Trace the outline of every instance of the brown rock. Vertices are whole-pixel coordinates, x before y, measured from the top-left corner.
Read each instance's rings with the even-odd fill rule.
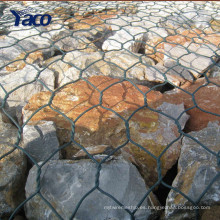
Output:
[[[184,87],[185,92],[179,89],[177,91],[164,94],[163,98],[158,103],[158,105],[165,101],[170,103],[177,104],[184,103],[185,109],[193,108],[187,111],[187,115],[189,113],[190,117],[186,125],[186,129],[190,131],[197,131],[205,128],[210,121],[219,121],[220,107],[220,87],[214,84],[220,85],[220,79],[216,78],[210,79],[209,85],[204,78],[202,79],[198,79],[195,83],[191,84],[188,87]],[[194,95],[197,106],[193,103],[192,97],[193,96],[189,94],[196,92]],[[218,114],[218,116],[211,114],[213,113]],[[202,87],[199,89],[197,88]]]
[[[211,23],[210,21],[211,27],[214,31],[219,32],[220,30],[220,20],[218,20],[212,19]]]
[[[151,40],[146,41],[145,50],[145,54],[149,57],[157,61],[158,62],[163,64],[164,52],[164,42],[162,37],[155,37]]]
[[[78,30],[89,29],[92,27],[93,28],[98,26],[101,27],[106,27],[105,23],[104,25],[106,19],[112,18],[116,17],[120,10],[118,12],[115,10],[108,10],[110,11],[102,12],[87,12],[86,14],[82,15],[77,15],[72,18],[66,20],[65,23],[69,23],[68,25],[70,29]]]
[[[177,127],[174,121],[147,108],[142,108],[134,114],[134,111],[144,106],[144,97],[142,93],[149,91],[148,87],[138,85],[135,87],[127,81],[121,82],[117,79],[104,76],[94,76],[87,79],[91,84],[83,80],[77,82],[66,86],[56,92],[51,103],[51,108],[47,106],[34,115],[31,120],[34,123],[40,120],[48,120],[56,123],[61,144],[73,140],[75,145],[69,145],[64,151],[64,158],[72,159],[78,148],[79,150],[79,144],[84,147],[90,147],[100,145],[110,145],[116,148],[122,145],[127,145],[121,149],[123,154],[127,159],[132,161],[139,167],[142,174],[149,185],[154,184],[157,179],[157,166],[156,159],[151,155],[143,150],[145,149],[156,157],[160,155],[170,142],[179,136]],[[42,92],[33,96],[23,110],[23,113],[25,121],[38,109],[49,102],[51,96],[51,92]],[[177,140],[161,157],[162,176],[171,168],[178,158],[180,151],[180,144]],[[158,110],[177,118],[183,110],[183,105],[173,105],[165,102]],[[147,95],[148,106],[153,108],[162,96],[161,92],[151,91]],[[128,143],[128,134],[126,130],[126,123],[124,120],[129,118],[133,114],[127,125],[130,129],[130,137],[133,142]],[[180,122],[182,129],[188,117],[184,114]],[[73,127],[75,132],[73,138],[70,131]],[[103,92],[102,96],[99,95],[102,90]],[[144,149],[139,148],[140,144]],[[63,115],[68,117],[67,119]],[[71,120],[73,121],[71,126]]]
[[[122,82],[124,83],[119,83],[111,87],[103,92],[102,105],[104,107],[98,106],[90,110],[89,114],[85,114],[77,121],[77,125],[88,129],[93,132],[98,130],[100,127],[99,123],[108,121],[111,125],[111,120],[109,121],[110,116],[116,115],[112,112],[104,108],[110,108],[115,111],[123,117],[128,116],[127,112],[123,110],[135,110],[144,104],[144,96],[133,86],[128,82]],[[99,105],[99,101],[100,93],[85,81],[81,80],[77,82],[66,86],[62,89],[55,93],[51,106],[62,113],[66,114],[71,120],[76,120],[82,113],[95,105]],[[58,127],[70,129],[71,123],[57,112],[53,111],[50,107],[46,107],[32,117],[31,121],[47,120],[51,120],[55,121]],[[35,95],[30,99],[28,104],[25,107],[23,113],[26,120],[29,117],[31,112],[36,110],[43,105],[48,103],[51,93],[49,92],[42,92]],[[89,82],[96,86],[101,91],[112,84],[117,82],[120,80],[102,76],[94,76],[89,78]],[[149,104],[161,98],[163,96],[158,92],[152,91],[147,94]],[[143,86],[136,86],[143,92],[147,92],[150,88]],[[95,121],[90,121],[90,119],[95,118]]]
[[[166,41],[170,43],[174,43],[173,46],[175,46],[175,44],[179,44],[183,45],[187,42],[191,42],[207,44],[213,44],[216,46],[218,46],[220,42],[220,35],[211,31],[202,31],[198,29],[192,29],[190,30],[186,30],[182,32],[179,35],[169,36],[166,38]]]
[[[211,209],[204,210],[201,215],[201,220],[208,220],[206,219],[218,220],[220,215],[220,207],[216,205],[217,206],[213,206],[209,208]]]
[[[114,149],[111,146],[107,145],[96,145],[98,146],[93,146],[85,148],[86,152],[83,150],[79,150],[73,157],[73,159],[89,159],[89,154],[93,156],[96,155],[101,155],[106,156],[110,154]]]
[[[29,53],[24,52],[19,55],[19,56],[14,59],[15,62],[12,63],[7,66],[6,65],[6,70],[10,72],[12,72],[23,69],[26,65],[26,63],[31,64],[38,60],[38,61],[42,61],[43,59],[43,55],[42,51],[37,51],[33,52],[29,52]],[[19,61],[16,61],[17,60]]]

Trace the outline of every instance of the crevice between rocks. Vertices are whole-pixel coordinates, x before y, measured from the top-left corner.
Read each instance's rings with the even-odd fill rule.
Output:
[[[170,188],[166,187],[162,184],[160,184],[157,189],[154,193],[157,197],[161,205],[164,206],[166,205],[166,200],[170,191]],[[163,178],[162,180],[167,184],[171,186],[174,180],[177,175],[178,171],[177,169],[178,165],[178,160],[166,174]]]

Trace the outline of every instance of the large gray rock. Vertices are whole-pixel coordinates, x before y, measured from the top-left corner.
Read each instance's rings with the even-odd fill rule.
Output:
[[[43,43],[45,42],[45,39],[38,39],[38,41],[32,39],[26,38],[23,37],[20,41],[16,40],[16,36],[15,34],[15,38],[12,38],[7,36],[3,39],[0,39],[0,68],[6,65],[16,59],[23,53],[29,53],[38,49],[44,53],[46,58],[46,56],[50,57],[54,52],[53,53],[53,48],[49,48],[51,44],[47,43]],[[0,71],[3,71],[5,69],[0,69]],[[2,75],[1,72],[0,75]]]
[[[72,215],[77,205],[81,200],[90,190],[94,189],[83,201],[73,219],[76,220],[103,220],[107,219],[122,220],[126,220],[130,219],[130,215],[122,209],[116,207],[120,206],[105,194],[101,193],[97,188],[95,191],[95,186],[97,171],[97,167],[95,163],[88,160],[82,160],[75,162],[68,160],[63,160],[61,161],[51,161],[44,166],[43,165],[40,178],[41,186],[41,193],[48,202],[50,202],[62,218],[66,220]],[[131,206],[136,206],[144,196],[148,189],[134,165],[131,164],[123,160],[114,160],[102,165],[99,178],[99,188],[105,192],[113,196],[131,211],[135,210]],[[36,220],[49,219],[58,219],[47,204],[46,205],[39,195],[35,195],[26,205],[26,218]],[[36,192],[36,177],[38,170],[35,165],[30,171],[26,185],[26,196],[27,198]],[[154,219],[156,212],[149,209],[139,209],[135,215],[135,219],[139,220]],[[157,203],[152,193],[147,199],[145,199],[141,206],[155,205]]]
[[[180,158],[178,164],[178,174],[173,182],[172,186],[178,189],[183,193],[189,197],[192,201],[197,202],[199,206],[218,206],[219,210],[220,196],[220,178],[216,176],[219,174],[219,170],[217,158],[214,154],[218,155],[220,147],[220,127],[218,122],[210,122],[207,127],[200,131],[196,132],[191,132],[188,134],[196,140],[195,141],[190,138],[186,137],[183,138],[183,145],[181,151]],[[195,219],[195,210],[185,209],[166,209],[165,213],[166,219],[173,220],[191,219]],[[168,196],[166,203],[167,206],[172,206],[176,207],[181,206],[192,206],[194,205],[184,197],[175,191],[171,190]],[[208,186],[208,190],[201,199],[199,202],[200,197]],[[196,141],[197,141],[207,147],[210,150],[208,151],[199,144]],[[212,219],[218,219],[218,214],[216,213]],[[211,186],[209,185],[215,177],[216,179]],[[203,215],[202,210],[199,210],[201,216]],[[215,154],[210,153],[212,152]]]
[[[32,95],[38,92],[43,91],[47,91],[47,88],[40,82],[43,82],[49,89],[53,90],[54,88],[54,84],[55,80],[54,73],[50,70],[47,69],[43,70],[37,67],[33,68],[35,67],[28,65],[21,70],[16,71],[12,73],[0,76],[0,80],[2,87],[3,85],[4,91],[0,86],[0,100],[3,100],[6,96],[6,92],[8,93],[15,89],[17,89],[8,95],[10,96],[7,98],[7,102],[9,107],[9,113],[13,116],[15,116],[16,112],[15,111],[17,106],[22,105],[23,107],[28,100],[29,100]],[[39,74],[38,80],[34,80],[38,75]]]
[[[165,55],[164,60],[166,66],[166,62],[175,61],[180,63],[183,67],[188,68],[188,72],[189,71],[193,74],[195,78],[197,78],[203,74],[214,62],[218,57],[220,54],[220,50],[216,46],[209,44],[200,44],[190,43],[186,42],[183,46],[179,45],[179,46],[172,47],[172,46],[168,44],[164,44],[164,51]]]
[[[195,27],[203,30],[209,28],[210,26],[209,22],[215,14],[217,14],[214,9],[213,11],[213,5],[208,5],[209,3],[206,4],[209,10],[199,9],[197,6],[193,5],[197,3],[193,3],[192,5],[187,5],[183,2],[182,1],[178,7],[181,11],[177,11],[179,12],[177,13],[173,11],[172,15],[170,15],[160,19],[160,25],[164,27],[169,31],[171,30],[174,31],[180,32],[184,30],[184,28],[187,29],[193,28]],[[197,8],[196,10],[194,9]]]
[[[20,42],[22,42],[22,40],[27,40],[25,41],[32,42],[38,49],[41,48],[49,48],[51,45],[51,38],[57,34],[67,29],[65,28],[63,28],[61,24],[55,24],[57,25],[53,25],[53,29],[51,30],[49,30],[42,26],[38,27],[32,26],[28,26],[24,27],[23,25],[15,26],[14,25],[10,26],[9,30],[10,32],[8,35],[9,37],[19,39],[17,40],[21,40]]]
[[[170,67],[161,65],[160,63],[155,64],[157,65],[148,68],[148,71],[149,81],[154,81],[162,83],[166,80],[171,83],[178,86],[179,85],[182,83],[184,83],[186,79],[187,79],[192,82],[193,78],[187,70],[183,68],[177,66],[176,64]]]
[[[4,157],[0,161],[0,168],[1,172],[0,173],[0,219],[8,218],[12,213],[17,206],[25,199],[24,194],[24,189],[26,169],[26,159],[24,153],[20,150],[16,149],[12,152],[10,152],[14,149],[14,145],[17,140],[17,129],[10,124],[0,121],[0,157]],[[0,113],[0,118],[2,118],[1,111]]]
[[[170,70],[166,73],[167,68],[163,67],[155,66],[153,60],[147,57],[142,56],[139,54],[131,54],[127,52],[123,51],[110,51],[103,54],[99,52],[91,53],[87,53],[78,51],[74,51],[66,54],[63,61],[58,59],[54,63],[51,59],[51,64],[47,64],[48,68],[58,73],[58,85],[61,86],[69,82],[79,79],[81,69],[83,72],[83,76],[87,77],[95,75],[103,75],[116,77],[123,78],[126,71],[126,76],[131,79],[136,80],[143,83],[154,82],[162,83],[166,80],[165,75],[166,74],[167,80],[171,82],[175,85],[179,85],[182,80],[181,72],[178,76],[175,76],[177,70]]]
[[[138,52],[142,44],[143,44],[144,34],[147,31],[143,28],[139,27],[131,27],[127,26],[129,27],[124,27],[124,28],[118,31],[112,36],[110,37],[103,43],[102,48],[104,51],[117,50],[127,50],[136,53]]]
[[[65,31],[61,32],[57,33],[59,34],[54,35],[52,39],[54,42],[54,46],[57,47],[62,50],[65,51],[79,50],[87,52],[94,52],[98,50],[94,44],[84,36],[79,36],[81,35],[74,34],[68,31],[69,32]]]
[[[150,26],[149,31],[146,36],[146,40],[150,40],[151,41],[155,39],[155,38],[159,38],[160,37],[165,39],[168,35],[168,33],[164,28],[160,27],[151,27]],[[146,21],[145,22],[146,24]]]
[[[54,123],[49,121],[44,121],[46,122],[41,122],[36,125],[26,125],[23,129],[23,146],[24,148],[36,162],[44,161],[45,160],[49,158],[59,147],[59,143],[56,134],[56,129]],[[58,152],[50,159],[59,159],[59,152]]]
[[[44,62],[44,65],[58,74],[58,86],[62,86],[66,83],[79,79],[81,70],[83,77],[87,77],[97,75],[113,76],[119,78],[123,78],[126,71],[127,73],[127,77],[136,80],[144,82],[151,81],[157,81],[161,82],[161,77],[154,77],[148,74],[148,67],[154,65],[154,61],[150,58],[145,57],[140,54],[132,54],[128,52],[122,51],[110,51],[105,53],[99,52],[88,53],[79,51],[73,51],[66,54],[63,59],[56,57],[56,59],[50,59]]]
[[[177,78],[180,81],[188,81],[192,82],[194,79],[193,75],[186,69],[188,68],[185,68],[177,64],[175,61],[171,60],[167,60],[164,64],[164,68],[166,68],[166,70],[169,74],[170,75]]]

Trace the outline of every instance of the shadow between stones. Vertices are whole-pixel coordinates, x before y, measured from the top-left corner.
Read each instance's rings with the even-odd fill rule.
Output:
[[[166,200],[168,195],[170,191],[170,188],[166,187],[162,184],[160,184],[157,189],[154,193],[157,197],[162,206],[165,206],[166,204]],[[177,172],[178,160],[166,174],[163,178],[163,181],[167,184],[171,186],[173,181],[175,178],[177,174]]]

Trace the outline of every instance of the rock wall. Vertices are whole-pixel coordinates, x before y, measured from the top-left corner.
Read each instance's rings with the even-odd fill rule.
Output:
[[[16,220],[47,219],[102,220],[200,219],[219,219],[219,159],[220,75],[219,55],[220,31],[219,2],[43,2],[0,2],[0,150],[0,216],[2,220],[12,219]],[[19,25],[15,27],[15,18],[9,10],[21,11],[28,10],[31,15],[48,14],[52,17],[51,23],[47,25],[22,25],[22,21],[27,17],[21,16]]]

